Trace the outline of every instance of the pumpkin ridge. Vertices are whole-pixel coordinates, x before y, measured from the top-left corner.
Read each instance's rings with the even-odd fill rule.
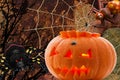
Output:
[[[96,79],[97,74],[98,76],[98,72],[100,67],[98,66],[97,67],[93,75],[92,76],[94,75],[94,79],[97,80],[99,79]],[[97,38],[92,38],[92,42],[94,42],[94,46],[97,46],[97,42],[96,39]],[[97,57],[97,63],[96,61],[97,65],[101,65],[100,64],[100,62],[99,57]],[[96,51],[94,52],[99,53],[98,50],[98,48],[97,47],[93,49]],[[99,54],[95,55],[97,56],[99,56]],[[92,54],[93,56],[93,53]],[[91,77],[91,76],[90,75],[90,77]]]
[[[60,36],[63,38],[74,38],[87,37],[100,37],[100,34],[98,33],[93,33],[84,31],[80,32],[81,31],[70,30],[72,31],[60,31]]]
[[[98,78],[102,77],[100,76],[104,74],[103,79],[106,75],[106,72],[109,70],[101,72],[104,73],[103,74],[99,74],[95,76]],[[108,48],[107,47],[106,41],[105,43],[102,39],[101,41],[101,37],[99,40],[104,46],[104,48]],[[99,67],[99,68],[97,72],[100,72],[101,69],[100,66]],[[100,63],[102,62],[99,60],[99,65],[100,65],[102,65]],[[106,51],[105,49],[104,51]],[[99,55],[100,57],[100,54]],[[105,53],[105,55],[106,55],[106,54]],[[105,67],[105,66],[104,65],[104,67]]]
[[[107,74],[107,76],[110,74],[115,67],[115,65],[113,66],[112,64],[116,63],[116,61],[114,57],[111,57],[111,65],[108,65],[112,67],[109,67],[108,72],[107,70],[105,74]],[[108,48],[108,46],[112,46],[110,50],[111,50],[109,55],[112,56],[113,55],[112,50],[113,52],[112,48],[114,48],[114,46],[110,44],[109,43],[108,41],[103,38],[100,39],[106,44],[106,48]],[[114,51],[115,51],[115,50],[114,49]],[[116,57],[116,54],[115,55]],[[110,70],[111,70],[111,71],[110,72]]]

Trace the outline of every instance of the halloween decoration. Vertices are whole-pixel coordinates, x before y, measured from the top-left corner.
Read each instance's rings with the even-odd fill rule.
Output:
[[[92,11],[96,13],[96,16],[95,16],[97,20],[95,20],[97,21],[93,23],[93,26],[99,28],[103,28],[103,32],[104,31],[109,28],[114,27],[119,27],[120,23],[119,24],[120,12],[120,1],[119,0],[107,1],[107,2],[102,0],[102,2],[105,4],[102,4],[102,8],[101,6],[100,10],[95,9]]]
[[[96,19],[99,19],[100,20],[104,18],[104,14],[100,12],[97,12],[96,15]]]
[[[4,79],[11,80],[19,80],[17,79],[16,78],[17,76],[15,75],[20,75],[19,73],[22,72],[22,75],[21,73],[21,78],[18,79],[21,80],[25,79],[24,78],[28,80],[35,79],[39,76],[44,74],[48,72],[47,67],[46,69],[45,63],[43,57],[43,52],[45,51],[36,48],[30,47],[24,47],[24,46],[13,43],[9,44],[8,43],[8,47],[7,45],[4,53],[4,55],[0,56],[0,72],[1,70],[2,74],[0,74],[0,80],[6,80]],[[30,70],[33,69],[31,70],[35,72],[31,72],[33,73],[31,77],[31,74],[30,73],[26,74],[27,71]],[[38,54],[41,56],[35,56],[37,57],[31,56],[34,52],[34,54]],[[35,70],[38,65],[37,72],[37,74]],[[24,76],[30,76],[26,78],[27,77],[22,76],[24,74],[26,75]],[[5,76],[7,75],[8,77],[6,78]],[[38,69],[39,67],[40,69],[40,70]]]
[[[113,16],[111,15],[118,15],[116,14],[120,13],[120,1],[118,0],[112,0],[114,1],[109,1],[106,6],[105,8],[100,9],[100,11],[98,12],[96,12],[96,19],[102,19],[106,17],[107,18],[112,18]]]
[[[110,10],[112,14],[115,14],[120,12],[120,1],[118,0],[114,0],[109,2],[108,2],[107,6]]]
[[[19,68],[17,69],[22,69],[26,66],[30,64],[30,60],[26,54],[25,55],[25,50],[23,46],[14,44],[9,44],[11,45],[7,48],[5,53],[6,59],[8,62],[8,63],[11,67],[11,68],[16,69]]]
[[[49,71],[56,77],[61,80],[101,80],[110,74],[114,68],[116,63],[116,53],[114,49],[114,48],[110,42],[105,39],[99,36],[101,35],[97,33],[84,32],[74,31],[61,31],[59,36],[55,37],[48,45],[45,52],[45,58],[46,64],[48,68]]]

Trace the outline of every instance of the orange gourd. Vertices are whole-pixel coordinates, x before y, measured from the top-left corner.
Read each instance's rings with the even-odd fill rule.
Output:
[[[57,78],[60,80],[101,80],[110,74],[114,68],[116,63],[116,53],[114,48],[111,43],[107,40],[99,36],[101,35],[97,33],[84,32],[74,31],[61,31],[59,36],[55,37],[48,45],[45,52],[45,61],[49,71]]]
[[[107,6],[110,10],[112,14],[115,14],[120,13],[120,1],[118,0],[114,0],[109,2],[108,2]]]
[[[101,12],[97,12],[96,15],[96,19],[102,20],[104,18],[104,14]]]

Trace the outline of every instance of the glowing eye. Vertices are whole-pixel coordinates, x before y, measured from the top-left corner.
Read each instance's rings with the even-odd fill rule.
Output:
[[[51,52],[50,56],[53,56],[57,54],[55,50],[56,50],[55,46]]]
[[[86,57],[90,57],[90,55],[88,54],[82,53],[81,56]]]
[[[87,53],[81,53],[80,56],[84,57],[91,58],[92,53],[90,48]]]
[[[64,57],[71,58],[72,58],[72,54],[70,50],[68,50],[68,51]]]
[[[16,60],[15,60],[16,63],[20,61]]]

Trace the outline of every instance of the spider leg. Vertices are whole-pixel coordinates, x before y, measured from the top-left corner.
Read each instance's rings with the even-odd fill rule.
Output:
[[[0,67],[1,65],[0,70],[0,77],[1,79],[0,80],[5,78],[6,74],[8,74],[9,70],[10,72],[10,68],[7,64],[6,57],[5,58],[4,54],[0,54]]]

